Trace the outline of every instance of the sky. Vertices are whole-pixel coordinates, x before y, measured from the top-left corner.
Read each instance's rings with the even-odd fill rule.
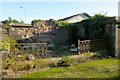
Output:
[[[0,21],[2,21],[8,19],[10,16],[12,19],[16,19],[20,21],[22,20],[26,22],[27,23],[31,23],[32,20],[36,19],[47,20],[51,19],[51,18],[56,20],[71,16],[79,13],[85,12],[92,16],[95,14],[99,13],[103,14],[107,12],[107,16],[117,16],[118,14],[118,2],[98,2],[92,1],[94,2],[89,2],[85,1],[87,2],[1,2],[0,5],[0,13],[3,13],[0,16]],[[24,8],[19,8],[22,7]]]

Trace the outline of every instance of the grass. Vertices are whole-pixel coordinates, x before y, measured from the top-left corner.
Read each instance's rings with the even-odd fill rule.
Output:
[[[68,67],[54,68],[44,71],[38,72],[40,71],[32,73],[24,75],[24,76],[21,77],[26,78],[118,78],[118,70],[120,71],[120,69],[118,69],[118,61],[117,59],[106,59],[102,60],[98,60],[90,62],[83,63],[76,65]]]

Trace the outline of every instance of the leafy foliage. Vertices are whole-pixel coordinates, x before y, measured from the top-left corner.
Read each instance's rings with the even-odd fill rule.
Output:
[[[105,28],[104,27],[106,24],[105,20],[107,17],[107,16],[99,14],[94,15],[92,18],[85,20],[84,19],[81,23],[81,26],[86,29],[86,35],[91,39],[103,38],[104,36]]]
[[[28,63],[24,62],[25,63],[21,62],[17,62],[19,63],[14,63],[13,67],[12,65],[12,70],[14,71],[18,71],[29,70],[30,69],[30,65]]]
[[[57,66],[68,66],[72,65],[72,59],[69,57],[62,57],[61,60],[58,61]]]
[[[70,23],[63,21],[57,21],[56,20],[55,25],[59,27],[64,27],[69,25]]]
[[[110,57],[107,51],[106,50],[103,50],[95,52],[94,57],[101,58],[109,58]]]
[[[38,22],[44,21],[40,19],[36,19],[31,22],[32,25],[37,23]]]
[[[11,36],[4,36],[4,37],[3,41],[0,41],[0,42],[2,45],[1,49],[3,50],[7,50],[9,47],[10,45],[11,47],[11,49],[15,49],[15,47],[14,47],[17,43],[14,39],[13,40]]]
[[[55,67],[60,67],[71,66],[73,61],[72,60],[70,57],[62,57],[57,63],[53,63],[48,66]]]
[[[22,23],[16,20],[15,18],[13,21],[11,17],[9,17],[9,20],[2,21],[3,25],[4,23],[4,28],[9,28],[10,27],[9,24],[12,23]]]

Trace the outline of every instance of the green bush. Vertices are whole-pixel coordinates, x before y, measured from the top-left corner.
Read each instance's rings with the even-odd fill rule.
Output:
[[[12,70],[15,71],[20,71],[24,70],[24,68],[26,64],[27,63],[21,62],[16,62],[14,66],[12,66]]]
[[[36,22],[40,22],[44,20],[37,19],[35,21],[34,19],[31,23],[32,25],[38,23]]]
[[[30,64],[26,64],[23,69],[23,70],[27,70],[31,69],[31,68]]]
[[[13,63],[15,64],[11,66],[13,71],[22,71],[36,68],[37,69],[46,67],[47,65],[44,59],[35,59],[37,60],[27,61],[20,61]]]
[[[16,40],[15,40],[10,36],[8,36],[4,35],[4,37],[3,41],[0,41],[1,46],[2,44],[1,49],[4,50],[8,50],[9,46],[10,46],[10,50],[15,50],[17,48],[13,47],[17,44]]]
[[[89,52],[82,54],[84,57],[89,58],[87,59],[93,58],[94,54],[94,52]]]
[[[35,68],[43,68],[47,66],[47,65],[44,59],[36,59],[38,60],[34,60],[35,64]]]
[[[12,70],[15,71],[20,71],[32,69],[34,67],[34,63],[32,66],[32,63],[28,62],[23,61],[25,62],[21,61],[19,62],[14,62],[16,63],[12,66]]]
[[[107,51],[106,50],[103,50],[95,52],[94,57],[103,58],[108,58],[109,56]]]
[[[86,29],[86,33],[85,33],[87,37],[90,37],[88,38],[93,39],[104,38],[105,28],[104,26],[106,25],[106,21],[104,20],[108,17],[107,16],[99,14],[96,14],[89,19],[84,20],[80,22],[81,24],[80,28],[81,27],[82,27]]]
[[[64,27],[69,25],[70,23],[63,21],[57,21],[56,20],[55,25],[59,27]]]
[[[56,62],[54,63],[49,64],[50,67],[57,67],[57,63]]]
[[[35,61],[31,61],[29,64],[31,69],[35,68],[35,64],[36,65]]]
[[[3,60],[2,67],[4,70],[6,69],[8,69],[12,68],[13,64],[14,66],[14,62],[13,58],[7,58],[6,62],[5,60],[4,62]]]
[[[72,60],[70,57],[63,57],[57,62],[53,63],[48,66],[53,67],[60,67],[71,66],[73,61]]]

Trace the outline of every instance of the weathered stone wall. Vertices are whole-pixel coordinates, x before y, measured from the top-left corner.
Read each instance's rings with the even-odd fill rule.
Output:
[[[107,22],[108,22],[105,28],[106,28],[105,38],[106,38],[108,46],[107,44],[107,47],[110,54],[111,55],[117,57],[119,57],[120,59],[120,26],[119,28],[120,24],[120,17],[112,17],[108,19]]]
[[[105,38],[107,41],[107,49],[109,53],[109,55],[115,56],[115,38],[116,34],[115,36],[116,26],[115,28],[116,24],[114,23],[109,23],[111,24],[107,24],[105,28],[106,32],[105,30]]]
[[[65,44],[69,43],[70,39],[70,37],[71,31],[63,28],[60,28],[56,26],[55,25],[50,23],[51,22],[45,21],[41,21],[43,22],[37,22],[36,25],[35,23],[33,27],[12,27],[10,31],[10,36],[11,34],[14,38],[15,40],[15,38],[20,42],[27,42],[32,43],[30,42],[35,43],[54,43],[61,44]]]
[[[120,57],[120,17],[111,17],[107,19],[106,18],[106,22],[105,31],[106,29],[104,36],[104,37],[106,41],[106,46],[109,53],[109,55],[113,56]],[[82,41],[83,38],[83,40],[87,39],[84,37],[86,37],[85,33],[85,29],[80,28],[79,31],[79,36]]]

